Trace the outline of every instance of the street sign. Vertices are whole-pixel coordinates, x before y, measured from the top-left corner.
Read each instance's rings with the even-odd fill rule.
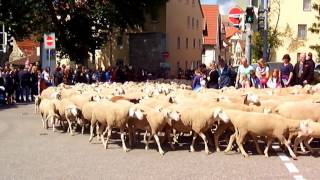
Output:
[[[235,7],[236,8],[232,8],[229,12],[229,21],[233,23],[234,24],[239,24],[240,22],[240,17],[243,12],[241,8]]]
[[[55,33],[51,33],[47,34],[44,34],[44,48],[47,49],[55,49]]]

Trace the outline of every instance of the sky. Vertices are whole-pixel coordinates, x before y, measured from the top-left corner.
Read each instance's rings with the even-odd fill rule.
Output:
[[[240,2],[240,6],[242,6],[243,0],[242,1],[240,0],[201,0],[201,3],[204,4],[218,4],[220,7],[220,13],[224,15],[228,14],[229,10],[233,7],[237,6]]]

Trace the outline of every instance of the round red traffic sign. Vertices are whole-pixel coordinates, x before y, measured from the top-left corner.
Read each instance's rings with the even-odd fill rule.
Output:
[[[53,44],[53,38],[51,36],[47,36],[47,40],[46,43],[47,41],[47,46],[52,46]]]
[[[239,24],[240,22],[239,18],[236,17],[241,15],[240,14],[244,13],[243,12],[241,8],[236,7],[231,9],[230,8],[229,14],[229,18],[230,22],[232,22],[234,24]]]

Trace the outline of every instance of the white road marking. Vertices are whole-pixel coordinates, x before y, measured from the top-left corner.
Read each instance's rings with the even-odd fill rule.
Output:
[[[285,163],[285,165],[291,174],[292,173],[299,173],[299,171],[293,163],[289,162],[287,163]]]
[[[284,162],[290,161],[289,157],[287,156],[283,153],[277,153],[279,157],[282,161],[286,161]]]
[[[305,180],[303,176],[301,175],[295,175],[294,178],[296,180]]]

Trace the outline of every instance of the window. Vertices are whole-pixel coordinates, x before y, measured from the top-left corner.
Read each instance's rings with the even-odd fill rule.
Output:
[[[311,0],[303,0],[303,10],[306,11],[311,11],[312,7]]]
[[[195,6],[195,0],[192,0],[192,6]]]
[[[186,0],[186,4],[189,4],[189,0]]]
[[[298,39],[306,39],[307,35],[307,25],[303,24],[299,24],[298,27]]]
[[[193,42],[193,47],[195,50],[196,46],[196,39],[194,37]]]
[[[188,16],[187,19],[187,26],[189,30],[190,27],[190,16]]]
[[[180,47],[181,42],[180,37],[178,37],[177,42],[177,49],[180,49],[181,45]]]
[[[187,37],[186,40],[186,49],[188,49],[189,41]]]
[[[199,20],[197,18],[196,23],[196,28],[198,31],[199,27]]]
[[[192,18],[192,19],[192,28],[193,30],[195,25],[194,18]]]
[[[201,39],[199,39],[199,49],[201,49]]]

